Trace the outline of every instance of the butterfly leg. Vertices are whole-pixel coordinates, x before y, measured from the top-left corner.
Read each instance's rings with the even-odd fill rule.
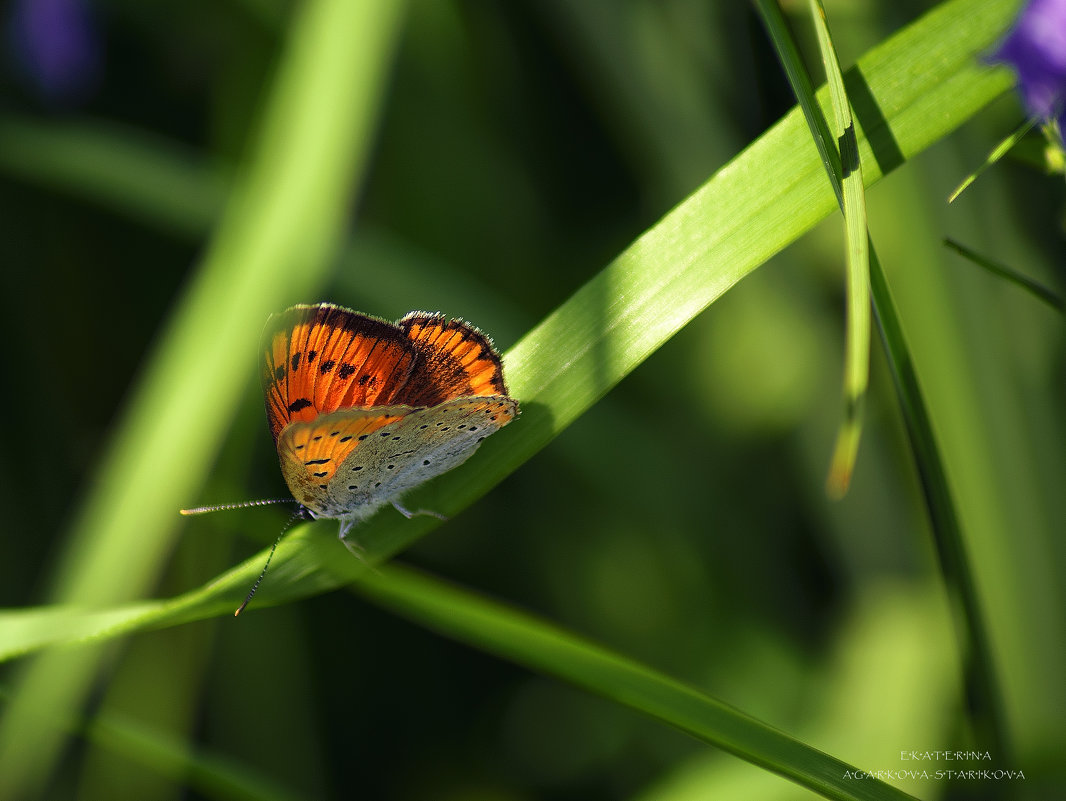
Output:
[[[407,509],[397,501],[393,500],[392,504],[396,510],[409,519],[417,515],[431,516],[441,520],[447,520],[446,516],[440,513],[431,510],[421,509],[412,511]]]
[[[358,559],[362,562],[368,564],[366,557],[366,550],[357,542],[342,534],[339,538],[346,548]]]
[[[363,566],[376,575],[380,575],[380,572],[375,565],[368,560],[366,550],[353,538],[347,537],[348,531],[354,526],[354,521],[342,522],[339,538],[349,552],[361,562]]]
[[[349,538],[348,535],[354,524],[354,520],[342,520],[338,534],[339,539],[349,551],[361,561],[366,562],[366,554],[365,549],[354,540]]]

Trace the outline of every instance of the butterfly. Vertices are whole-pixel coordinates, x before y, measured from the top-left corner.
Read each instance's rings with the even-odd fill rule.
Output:
[[[402,494],[468,460],[484,439],[512,421],[519,414],[518,402],[507,394],[500,357],[489,338],[470,324],[434,313],[412,312],[394,323],[331,304],[296,305],[270,318],[263,334],[261,372],[268,425],[277,449],[281,471],[297,505],[295,517],[339,519],[339,538],[353,550],[347,532],[388,503],[409,518],[413,513],[400,504]],[[184,515],[270,502],[255,502],[182,510]],[[266,565],[238,613],[246,606],[266,572]]]

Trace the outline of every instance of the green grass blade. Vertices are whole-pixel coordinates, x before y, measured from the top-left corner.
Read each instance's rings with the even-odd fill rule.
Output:
[[[844,382],[844,416],[837,436],[826,488],[831,497],[842,498],[849,486],[861,437],[862,417],[869,377],[870,333],[869,248],[864,185],[850,103],[821,1],[811,0],[811,11],[826,73],[833,112],[833,129],[839,149],[841,168],[840,179],[847,246],[847,301]]]
[[[1049,288],[1011,268],[982,256],[971,249],[950,238],[945,238],[944,245],[975,264],[985,269],[992,274],[1005,279],[1022,288],[1052,308],[1061,313],[1066,311],[1066,303],[1061,296]]]
[[[112,711],[97,716],[85,726],[84,736],[89,741],[107,750],[121,755],[132,762],[152,768],[158,775],[172,778],[175,784],[183,784],[207,798],[237,801],[298,801],[306,796],[298,795],[230,760],[196,750],[173,736],[124,715]]]
[[[879,261],[869,245],[861,187],[851,183],[852,207],[863,206],[861,235],[865,242],[858,244],[859,228],[848,226],[849,274],[852,281],[861,281],[868,297],[871,290],[883,343],[888,354],[913,453],[925,495],[945,582],[957,593],[963,611],[957,626],[963,652],[967,654],[968,682],[975,696],[972,720],[981,742],[994,747],[998,754],[1007,752],[1000,690],[993,661],[990,638],[971,569],[955,503],[912,360]],[[829,127],[817,103],[801,102],[817,142],[829,139]],[[829,175],[846,215],[849,206],[849,170],[841,168],[840,173]],[[845,459],[857,433],[845,422],[838,441],[830,483],[832,489],[838,456],[844,450]],[[835,89],[830,76],[830,93],[839,97],[834,103],[837,125],[846,128],[847,118],[840,116],[845,85],[841,81]],[[767,13],[775,30],[784,28],[777,9],[767,2]],[[798,94],[810,86],[809,78],[800,77],[794,85]],[[803,74],[802,66],[794,63],[786,71],[790,77]],[[851,306],[856,300],[849,285],[849,317],[859,311]],[[864,261],[862,277],[853,274],[857,259]],[[864,300],[862,312],[869,337],[868,304]],[[823,160],[828,168],[841,164],[830,155]],[[848,392],[854,387],[845,379],[845,400],[854,399]],[[853,366],[868,372],[868,362],[864,355],[861,368],[857,361]],[[782,51],[785,58],[795,57],[795,48]],[[849,350],[849,361],[860,356]],[[841,154],[845,153],[845,142],[842,138]]]
[[[903,799],[912,797],[875,779],[854,780],[846,775],[858,769],[796,740],[691,687],[529,615],[393,563],[365,576],[354,585],[355,590],[387,608],[444,634],[539,671],[546,672],[638,710],[750,762],[778,774],[825,797],[836,799]]]
[[[861,770],[825,754],[693,688],[537,618],[395,564],[368,570],[354,559],[334,564],[338,579],[382,605],[442,633],[528,667],[551,674],[626,705],[832,799],[906,799],[912,797],[873,778],[848,778]],[[167,769],[186,759],[178,745],[164,742],[131,742],[129,727],[108,725],[90,736],[106,739],[111,746],[132,750],[131,757],[160,763]],[[155,602],[112,612],[100,625],[116,627],[115,620],[127,614],[127,623],[116,630],[135,629],[154,616],[151,609],[173,616],[183,599],[172,602]],[[198,767],[207,773],[204,780],[235,782],[227,771],[217,776],[209,763]],[[308,537],[302,545],[323,557],[324,537]],[[198,615],[208,610],[191,597],[185,609]]]
[[[14,178],[29,181],[57,192],[80,197],[100,207],[107,208],[152,227],[185,236],[200,238],[205,235],[218,217],[231,177],[223,167],[205,162],[196,152],[132,129],[94,120],[60,122],[39,120],[7,113],[0,117],[0,169]]]
[[[839,203],[843,207],[843,194],[838,178],[842,173],[841,158],[837,143],[824,115],[821,111],[813,82],[803,63],[797,44],[788,27],[779,5],[775,0],[756,0],[756,5],[800,108],[809,127],[826,172],[831,178],[831,184]]]
[[[881,338],[889,357],[889,362],[915,463],[929,512],[940,565],[946,583],[961,607],[956,625],[965,662],[966,684],[970,691],[970,716],[978,742],[1005,760],[1009,760],[1005,720],[990,636],[969,560],[957,510],[937,441],[915,369],[883,270],[876,255],[871,261],[871,286]]]
[[[217,449],[253,364],[255,339],[267,314],[320,282],[340,237],[354,177],[361,173],[402,5],[395,3],[346,4],[321,1],[300,6],[258,135],[255,152],[239,181],[199,275],[170,324],[101,467],[97,487],[80,511],[58,571],[54,595],[59,602],[87,606],[110,605],[140,596],[151,587],[178,529],[175,510],[189,500]],[[73,654],[50,654],[29,666],[21,677],[0,729],[0,797],[28,797],[47,776],[60,744],[47,720],[77,707],[89,687],[101,655],[96,649],[81,649]]]
[[[1036,123],[1035,119],[1031,118],[1024,121],[1010,134],[991,151],[984,162],[976,170],[966,177],[954,191],[948,196],[948,203],[953,203],[982,173],[995,164],[1021,141],[1024,136],[1031,130]]]
[[[844,414],[837,436],[826,485],[829,496],[838,499],[845,494],[851,478],[861,436],[862,416],[869,375],[870,310],[869,305],[869,252],[862,167],[849,100],[821,3],[811,0],[811,12],[828,79],[828,90],[834,117],[834,128],[830,127],[818,103],[810,76],[802,64],[798,50],[777,4],[771,0],[760,0],[757,5],[809,127],[844,215],[846,236],[847,290],[846,339],[843,388]]]
[[[62,730],[81,734],[86,740],[120,755],[134,763],[150,767],[160,775],[172,777],[176,782],[182,781],[208,798],[256,801],[296,801],[300,798],[234,761],[190,748],[188,744],[163,731],[135,720],[127,715],[113,712],[103,712],[86,721],[64,720]],[[10,702],[10,691],[0,686],[0,701]]]

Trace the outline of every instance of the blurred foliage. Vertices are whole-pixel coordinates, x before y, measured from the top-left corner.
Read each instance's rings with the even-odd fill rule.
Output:
[[[923,505],[884,360],[876,346],[858,468],[847,498],[830,503],[822,489],[840,411],[844,249],[840,221],[833,218],[727,293],[516,474],[400,558],[533,611],[730,702],[829,753],[870,770],[905,770],[899,751],[974,748],[960,713],[966,698]],[[390,318],[420,307],[474,320],[505,350],[794,104],[772,50],[750,6],[693,0],[535,0],[502,3],[416,0],[408,5],[365,181],[348,218],[350,236],[317,297]],[[116,426],[219,218],[298,5],[264,0],[143,3],[101,0],[86,4],[101,58],[85,86],[47,92],[12,50],[0,71],[0,216],[8,371],[0,491],[6,513],[0,545],[0,607],[47,603],[65,533],[93,483]],[[108,672],[92,698],[99,717],[68,750],[49,786],[50,797],[210,798],[555,799],[809,798],[811,794],[628,710],[428,632],[345,592],[131,637],[109,653]],[[1062,583],[1066,467],[1062,317],[941,247],[947,235],[1060,291],[1066,283],[1062,182],[1004,161],[948,208],[943,199],[1022,113],[1007,97],[955,135],[908,162],[867,194],[871,232],[892,285],[960,505],[985,608],[993,623],[1015,751],[1003,768],[1026,770],[1027,782],[898,782],[921,798],[1049,797],[1063,792]],[[286,495],[265,426],[251,347],[239,409],[192,504]],[[285,514],[268,508],[189,521],[153,594],[163,598],[199,586],[272,540]],[[828,14],[844,66],[934,4],[828,2]],[[197,778],[158,756],[172,747],[210,756]],[[143,167],[117,175],[107,154],[144,155]],[[793,27],[817,53],[800,8]]]

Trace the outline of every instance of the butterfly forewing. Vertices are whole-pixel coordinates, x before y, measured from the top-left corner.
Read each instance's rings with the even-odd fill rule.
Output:
[[[405,390],[403,401],[415,406],[429,406],[459,397],[507,395],[500,359],[488,337],[469,324],[459,320],[448,320],[440,315],[413,311],[399,321],[398,326],[406,332],[420,357]]]
[[[394,324],[325,304],[315,306],[297,306],[271,318],[264,336],[263,380],[268,420],[275,441],[287,424],[298,421],[308,422],[323,414],[347,407],[385,405],[391,403],[406,384],[417,358],[417,351]]]

